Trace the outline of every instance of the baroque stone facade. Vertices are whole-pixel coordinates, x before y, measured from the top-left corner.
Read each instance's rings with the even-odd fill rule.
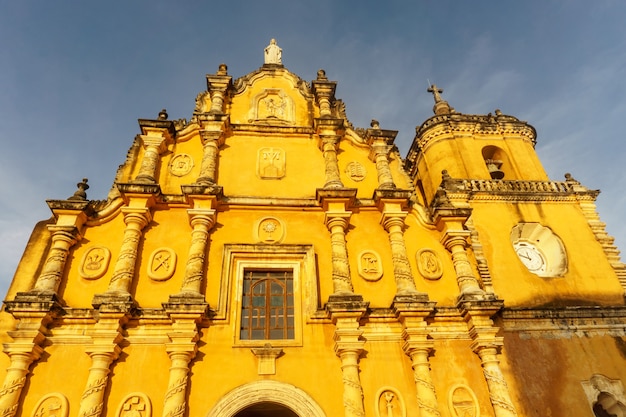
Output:
[[[287,70],[282,63],[282,49],[272,39],[261,67],[233,81],[225,64],[206,77],[207,89],[199,93],[190,120],[169,120],[165,109],[154,119],[139,119],[140,130],[105,202],[87,199],[87,179],[79,183],[77,193],[64,200],[48,200],[54,218],[36,226],[0,312],[3,348],[0,416],[241,417],[333,417],[621,416],[626,414],[623,383],[626,379],[626,269],[594,208],[598,191],[588,189],[567,173],[564,181],[549,180],[535,152],[536,132],[530,124],[500,113],[472,116],[457,112],[442,98],[443,90],[433,85],[434,115],[419,126],[407,156],[403,159],[394,143],[397,131],[383,129],[375,119],[368,128],[355,128],[347,118],[344,103],[335,97],[336,84],[321,69],[310,83]]]

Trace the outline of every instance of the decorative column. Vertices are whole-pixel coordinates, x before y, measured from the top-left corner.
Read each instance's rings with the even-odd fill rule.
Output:
[[[335,99],[336,81],[329,81],[324,70],[320,69],[317,73],[317,79],[312,82],[312,87],[319,109],[321,118],[327,118],[332,117],[331,104]]]
[[[221,129],[218,131],[205,129],[200,132],[203,146],[203,155],[201,165],[201,171],[196,183],[201,184],[214,184],[216,180],[217,157],[219,148],[223,143],[223,137]]]
[[[364,341],[361,337],[363,331],[360,327],[359,322],[361,318],[366,312],[368,303],[328,303],[326,309],[336,327],[334,336],[335,344],[334,348],[337,355],[341,360],[342,377],[344,391],[343,395],[344,415],[348,417],[364,417],[363,391],[359,375],[359,359],[364,350]]]
[[[113,270],[113,274],[108,287],[107,293],[129,294],[129,289],[133,279],[135,270],[138,247],[143,234],[142,230],[151,220],[151,211],[147,208],[138,208],[124,207],[122,210],[126,226],[120,252]]]
[[[216,74],[206,74],[207,84],[207,90],[210,94],[211,98],[211,105],[210,114],[220,114],[224,113],[224,103],[228,89],[232,84],[232,77],[227,74],[227,65],[222,63],[219,66]]]
[[[172,143],[175,135],[175,129],[172,121],[167,121],[168,116],[164,108],[159,114],[158,120],[139,119],[139,123],[143,134],[137,136],[141,139],[145,150],[139,172],[135,179],[136,183],[154,184],[157,182],[155,178],[157,175],[160,155],[167,150],[167,146]]]
[[[388,233],[391,249],[394,268],[394,275],[397,289],[394,303],[403,297],[412,297],[424,301],[428,299],[427,294],[418,292],[416,288],[411,270],[404,239],[404,223],[407,213],[403,208],[407,205],[411,192],[406,190],[384,190],[378,189],[375,194],[375,198],[382,213],[380,223]]]
[[[0,390],[0,416],[7,417],[14,417],[19,406],[19,402],[31,364],[39,359],[43,351],[42,347],[45,340],[44,332],[46,327],[52,320],[52,316],[47,312],[33,311],[17,302],[7,302],[7,309],[19,322],[18,330],[9,331],[8,335],[14,340],[4,344],[4,351],[10,358],[10,364],[7,369],[3,384]]]
[[[96,294],[91,302],[96,309],[105,304],[132,304],[132,297],[129,291],[135,274],[136,262],[140,242],[143,236],[143,230],[152,220],[151,208],[156,202],[156,197],[160,191],[160,187],[155,184],[140,184],[132,183],[128,184],[116,183],[118,188],[127,204],[121,210],[126,225],[119,254],[113,269],[113,273],[106,292],[101,294]]]
[[[484,375],[487,385],[495,417],[513,417],[518,415],[512,402],[509,391],[500,367],[497,355],[503,344],[503,338],[496,336],[499,330],[493,323],[491,319],[503,306],[503,300],[482,300],[478,301],[460,301],[457,306],[468,325],[469,333],[473,340],[471,348],[480,357]]]
[[[190,306],[169,303],[163,305],[172,322],[172,326],[168,334],[170,341],[166,346],[166,350],[170,358],[171,364],[169,371],[168,385],[164,400],[163,417],[183,417],[186,412],[186,395],[189,383],[188,378],[190,360],[194,358],[197,351],[197,342],[199,338],[197,325],[206,314],[207,304]]]
[[[332,190],[322,189],[317,189],[317,199],[325,211],[325,224],[330,232],[331,236],[332,269],[333,292],[330,301],[337,297],[343,297],[347,296],[362,300],[362,297],[354,294],[353,291],[345,234],[349,224],[351,213],[348,209],[351,205],[356,197],[356,189],[336,189]]]
[[[433,349],[433,341],[429,339],[426,319],[434,310],[435,302],[423,302],[419,303],[409,302],[395,302],[394,307],[397,316],[403,327],[402,336],[404,340],[403,350],[410,357],[417,394],[417,401],[421,417],[440,417],[437,398],[430,371],[429,356]]]
[[[104,402],[104,396],[108,383],[111,364],[117,359],[121,351],[119,344],[123,339],[122,332],[122,326],[127,321],[127,317],[124,313],[114,312],[100,311],[98,321],[89,335],[92,340],[92,344],[86,348],[86,353],[91,357],[91,365],[84,390],[80,402],[79,417],[99,417],[102,413]]]
[[[51,238],[52,242],[44,265],[42,271],[35,284],[34,289],[29,292],[35,293],[51,293],[56,294],[62,278],[68,254],[70,249],[81,237],[76,226],[65,226],[51,225],[47,228],[52,234]]]
[[[185,270],[185,275],[181,289],[181,293],[188,293],[201,296],[200,290],[204,272],[206,250],[208,241],[209,231],[215,223],[215,210],[211,209],[188,209],[187,212],[190,219],[190,223],[193,229],[191,239],[191,243]]]
[[[340,179],[337,154],[337,147],[339,140],[339,136],[333,135],[325,135],[320,137],[322,145],[322,150],[325,162],[325,179],[324,188],[342,188],[343,184]]]
[[[366,130],[365,138],[370,147],[369,159],[376,164],[379,187],[381,189],[393,189],[396,187],[391,174],[388,157],[390,151],[393,147],[393,143],[398,131],[385,130],[381,130],[378,121],[372,119],[371,124],[371,128]]]

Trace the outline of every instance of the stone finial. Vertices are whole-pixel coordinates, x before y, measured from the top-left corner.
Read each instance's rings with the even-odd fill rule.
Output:
[[[166,110],[167,109],[162,109],[158,114],[158,120],[167,120],[168,118],[168,114]]]
[[[502,111],[499,109],[495,109],[495,114],[497,117],[502,116]]]
[[[218,68],[217,75],[226,75],[228,74],[227,71],[228,68],[226,64],[222,63],[221,63]]]
[[[321,69],[320,68],[317,72],[317,80],[328,80],[328,79],[326,75],[325,70]]]
[[[276,40],[272,38],[269,45],[264,49],[265,57],[264,64],[275,64],[282,65],[282,49],[277,45]]]
[[[86,201],[87,197],[86,190],[89,189],[89,185],[87,184],[88,180],[87,178],[83,178],[81,182],[77,183],[78,190],[70,197],[69,196],[68,200],[75,200]]]
[[[440,94],[444,91],[443,89],[438,87],[433,83],[427,90],[428,92],[432,93],[434,98],[435,104],[433,108],[434,113],[438,115],[441,114],[448,114],[454,112],[454,108],[453,110],[446,101],[442,99]]]
[[[433,94],[435,102],[436,103],[443,101],[440,95],[444,90],[441,88],[437,88],[436,84],[432,84],[427,90],[429,92]]]
[[[370,123],[370,125],[372,129],[380,129],[380,126],[378,121],[374,119],[372,119]]]

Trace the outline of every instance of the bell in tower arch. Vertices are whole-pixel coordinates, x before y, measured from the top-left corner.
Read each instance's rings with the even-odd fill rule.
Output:
[[[485,162],[487,166],[489,172],[492,179],[500,179],[504,178],[504,172],[499,168],[501,167],[503,162],[501,160],[491,159],[486,159]]]

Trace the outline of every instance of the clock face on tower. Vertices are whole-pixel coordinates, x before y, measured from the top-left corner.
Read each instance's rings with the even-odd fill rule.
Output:
[[[544,256],[538,248],[532,244],[527,242],[520,241],[514,244],[514,248],[517,255],[521,261],[524,265],[530,272],[537,273],[545,272],[546,268],[546,262]]]

